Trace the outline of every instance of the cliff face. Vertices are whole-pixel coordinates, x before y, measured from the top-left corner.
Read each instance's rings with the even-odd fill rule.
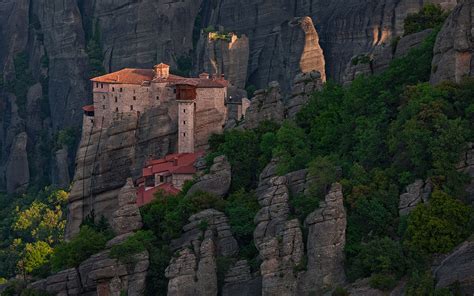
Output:
[[[40,175],[63,183],[58,172],[64,170],[64,159],[71,169],[76,147],[67,147],[70,154],[59,157],[41,150],[50,150],[55,134],[66,127],[80,128],[82,114],[80,107],[90,102],[89,75],[91,68],[86,46],[92,37],[98,39],[104,56],[102,64],[108,72],[125,67],[150,67],[158,61],[168,62],[175,68],[190,68],[186,63],[194,58],[195,71],[217,67],[242,87],[246,81],[261,89],[271,81],[278,80],[284,93],[288,94],[294,77],[300,71],[316,70],[323,74],[340,81],[345,68],[353,56],[390,42],[393,37],[401,34],[403,20],[408,13],[417,12],[425,2],[435,2],[452,9],[456,0],[403,1],[387,0],[371,3],[362,0],[336,1],[296,0],[258,1],[215,0],[155,1],[149,0],[127,1],[105,0],[98,1],[48,0],[31,1],[23,0],[15,1],[7,0],[0,7],[0,76],[7,85],[16,80],[28,83],[12,87],[2,86],[1,124],[0,139],[2,152],[0,162],[1,188],[6,190],[6,184],[24,181],[5,173],[15,136],[26,131],[28,139],[25,151],[29,160],[30,182],[37,182]],[[208,45],[203,54],[199,55],[199,30],[211,25],[245,36],[236,48],[226,49],[219,45]],[[26,104],[26,94],[36,92],[36,96],[30,98]],[[324,51],[325,64],[319,58]]]

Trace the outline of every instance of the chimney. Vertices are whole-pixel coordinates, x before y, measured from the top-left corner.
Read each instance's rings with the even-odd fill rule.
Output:
[[[170,66],[166,64],[161,63],[159,64],[154,66],[154,79],[167,79],[169,76],[169,70]]]
[[[204,72],[204,73],[199,74],[199,78],[202,79],[209,79],[210,75],[208,73]]]

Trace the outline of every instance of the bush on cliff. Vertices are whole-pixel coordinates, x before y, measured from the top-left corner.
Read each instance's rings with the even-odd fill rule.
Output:
[[[410,14],[407,16],[404,22],[404,35],[407,35],[423,31],[424,30],[438,27],[442,25],[449,14],[442,9],[440,5],[432,4],[426,4],[418,13]]]
[[[96,231],[92,228],[86,225],[82,226],[78,235],[68,242],[65,242],[59,245],[55,248],[50,260],[52,269],[55,272],[68,268],[77,267],[82,262],[87,259],[92,255],[102,251],[105,247],[106,243],[111,237],[105,233]]]

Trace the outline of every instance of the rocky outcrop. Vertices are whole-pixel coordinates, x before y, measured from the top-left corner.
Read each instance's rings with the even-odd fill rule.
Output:
[[[406,187],[406,192],[400,195],[399,204],[399,214],[400,216],[409,214],[419,203],[427,203],[431,194],[433,190],[433,185],[430,180],[424,181],[419,179]]]
[[[321,294],[325,291],[341,285],[345,282],[344,261],[345,257],[344,253],[346,224],[346,215],[342,190],[342,186],[338,183],[334,183],[325,198],[325,201],[321,203],[319,208],[310,214],[305,220],[305,224],[308,229],[307,254],[307,269],[301,276],[299,290],[301,295],[308,295],[312,293],[317,295]]]
[[[470,76],[474,73],[473,52],[474,45],[473,41],[474,29],[473,17],[474,13],[474,3],[468,0],[460,1],[458,6],[454,9],[442,28],[437,37],[434,49],[434,56],[432,64],[432,72],[430,82],[436,84],[444,80],[449,80],[459,82],[464,76]]]
[[[189,219],[189,223],[183,227],[184,234],[179,239],[172,241],[171,248],[176,251],[176,256],[172,258],[170,263],[166,270],[166,276],[169,280],[168,287],[168,295],[217,295],[218,291],[217,272],[217,261],[219,256],[230,258],[234,256],[238,253],[238,247],[237,242],[233,237],[226,216],[217,210],[209,209],[193,215]]]
[[[132,232],[141,229],[142,225],[142,221],[140,213],[139,208],[136,202],[136,190],[133,183],[132,178],[128,178],[124,186],[120,191],[118,195],[118,209],[113,213],[111,226],[115,234],[118,236]]]
[[[244,90],[247,79],[247,68],[249,57],[249,41],[246,35],[237,36],[237,34],[221,32],[218,31],[202,34],[198,46],[198,56],[197,61],[202,64],[198,65],[199,72],[203,71],[215,76],[224,75],[227,80],[234,86]]]
[[[117,119],[108,129],[84,130],[76,158],[76,171],[68,202],[68,218],[65,236],[69,238],[78,232],[80,223],[93,210],[97,218],[103,216],[111,222],[112,215],[118,208],[117,199],[120,191],[130,176],[137,178],[140,174],[146,157],[161,157],[176,149],[177,124],[173,109],[177,107],[164,105],[148,111],[138,117],[137,114],[129,114]]]
[[[263,87],[272,81],[278,81],[281,85],[284,93],[288,93],[291,88],[291,82],[296,75],[301,72],[319,71],[323,80],[326,80],[325,63],[323,52],[319,44],[319,36],[310,17],[298,17],[283,21],[275,26],[264,39],[264,45],[258,57],[258,68],[251,68],[250,79],[250,83],[259,87]]]
[[[145,287],[145,279],[149,264],[148,253],[146,252],[134,255],[134,264],[123,265],[119,260],[109,258],[109,251],[107,250],[92,256],[84,262],[80,264],[78,268],[71,268],[50,276],[43,280],[32,283],[30,287],[36,290],[44,291],[52,295],[103,295],[118,296],[123,294],[137,296],[143,295]]]
[[[223,286],[222,293],[223,296],[257,296],[261,295],[261,277],[256,277],[251,274],[249,265],[246,260],[240,260],[235,263],[235,265],[230,268],[226,275],[225,280],[225,285]]]
[[[10,149],[10,153],[6,168],[7,192],[10,193],[20,192],[25,191],[27,187],[30,179],[28,157],[26,149],[28,139],[27,134],[24,132],[17,135],[14,140],[13,144]]]
[[[389,67],[390,63],[393,59],[402,57],[409,53],[411,49],[415,48],[421,45],[426,38],[433,33],[433,29],[427,29],[427,30],[401,37],[398,41],[395,40],[390,43],[385,43],[373,48],[368,52],[363,53],[353,56],[346,66],[342,80],[343,84],[347,85],[360,75],[365,75],[380,74]]]
[[[197,179],[195,184],[188,190],[187,196],[190,196],[197,192],[205,192],[209,193],[218,197],[222,197],[226,196],[229,190],[231,183],[231,166],[226,157],[222,155],[215,158],[211,167],[209,174],[202,176]]]
[[[433,272],[436,282],[436,288],[444,288],[456,285],[459,289],[459,293],[462,295],[472,295],[474,292],[474,242],[467,241],[462,244],[444,258],[437,267],[434,268]]]
[[[285,112],[289,118],[294,118],[304,105],[307,103],[314,93],[314,92],[322,90],[323,85],[323,81],[321,73],[316,71],[312,71],[308,73],[301,73],[296,76],[293,82],[292,92],[290,97],[285,103]]]
[[[269,84],[267,89],[258,90],[253,94],[255,95],[251,100],[250,106],[248,108],[244,119],[241,125],[243,128],[250,129],[256,128],[261,122],[268,121],[282,122],[284,120],[285,114],[283,99],[280,86],[278,82],[274,81]]]

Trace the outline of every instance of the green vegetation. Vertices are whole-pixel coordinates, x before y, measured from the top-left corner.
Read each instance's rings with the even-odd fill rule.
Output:
[[[94,27],[94,31],[91,37],[88,41],[86,51],[88,55],[89,59],[89,78],[100,76],[106,74],[104,66],[103,67],[104,57],[103,52],[100,43],[100,31],[97,22]]]
[[[176,58],[176,62],[177,68],[171,70],[172,74],[178,75],[180,76],[187,77],[191,76],[191,72],[193,68],[193,61],[191,55],[187,55],[185,54]]]
[[[149,231],[139,231],[134,234],[126,239],[122,244],[115,245],[111,248],[110,257],[115,258],[121,261],[122,263],[127,264],[135,263],[134,255],[144,252],[144,251],[152,248],[151,244],[155,239],[153,232]]]
[[[278,158],[278,173],[283,174],[299,169],[308,168],[313,177],[312,193],[307,196],[291,196],[290,201],[292,214],[301,221],[315,208],[332,182],[339,180],[343,187],[348,216],[346,251],[347,272],[351,280],[370,276],[371,285],[379,289],[390,289],[403,276],[424,270],[432,253],[448,252],[473,232],[469,225],[472,209],[462,204],[466,177],[454,168],[461,154],[474,137],[474,80],[466,80],[459,84],[449,83],[433,86],[427,83],[431,70],[432,51],[436,35],[436,31],[417,48],[411,50],[407,56],[394,60],[384,73],[366,77],[360,76],[347,88],[328,81],[322,92],[317,93],[297,116],[295,121],[284,122],[281,127],[266,131],[260,136],[257,131],[229,131],[211,140],[211,150],[218,154],[225,154],[233,163],[233,190],[240,188],[250,189],[255,188],[255,176],[249,172],[259,173],[272,157]],[[407,218],[398,216],[398,200],[405,187],[415,180],[427,178],[432,181],[435,189],[430,205],[421,205]]]
[[[404,27],[404,34],[407,35],[415,33],[420,32],[427,29],[441,27],[445,20],[450,13],[443,11],[440,5],[430,4],[426,4],[420,12],[408,15],[405,20]]]
[[[27,52],[23,52],[16,55],[14,59],[15,72],[15,76],[13,80],[4,82],[6,90],[16,95],[16,103],[18,107],[18,111],[21,117],[26,118],[26,113],[27,95],[29,87],[33,85],[35,81],[33,77],[29,68],[29,58]]]
[[[0,278],[10,278],[16,274],[24,276],[43,276],[49,274],[49,262],[53,248],[61,242],[63,238],[65,225],[65,207],[68,195],[65,191],[47,188],[35,194],[31,193],[16,197],[0,196],[0,218],[0,253]]]

